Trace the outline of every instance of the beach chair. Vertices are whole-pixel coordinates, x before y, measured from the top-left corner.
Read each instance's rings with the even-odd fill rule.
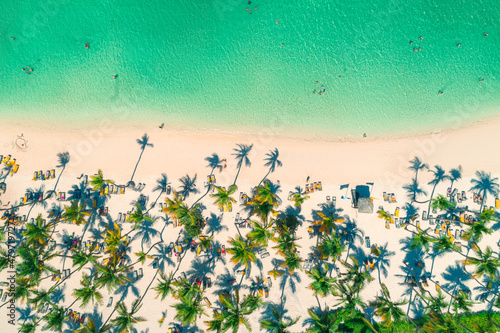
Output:
[[[336,196],[332,196],[332,205],[335,206],[336,204]]]
[[[462,201],[466,201],[467,199],[467,195],[465,191],[462,191]]]
[[[388,201],[389,198],[386,192],[383,192],[383,200],[388,202],[389,200]]]
[[[118,193],[122,194],[125,194],[125,187],[123,186],[120,187],[120,192]]]
[[[113,303],[113,297],[110,297],[107,304],[107,307],[111,307]]]
[[[232,212],[232,202],[229,202],[228,205],[228,211],[231,212]]]
[[[11,173],[11,175],[15,174],[15,172],[16,174],[19,168],[19,164],[16,164],[12,169],[10,173]]]
[[[112,184],[110,185],[109,186],[109,194],[113,194],[114,192],[114,187],[116,187]]]
[[[143,277],[143,269],[141,268],[139,268],[138,273],[138,277],[141,278]]]
[[[401,226],[400,219],[398,218],[393,219],[395,220],[395,224],[396,228],[400,228]]]
[[[122,217],[122,213],[120,212],[118,216],[118,217],[117,221],[120,222],[121,222]]]
[[[332,202],[330,196],[326,196],[326,200],[327,204],[331,205]]]
[[[305,189],[305,193],[307,194],[311,193],[310,192],[308,184],[306,184]]]
[[[395,217],[399,217],[400,208],[398,207],[396,207],[394,215]]]
[[[500,202],[499,198],[495,198],[495,208],[500,208]]]
[[[367,248],[370,248],[370,238],[369,236],[365,236],[365,243]]]
[[[450,196],[451,194],[451,187],[448,187],[447,192],[447,196]]]
[[[386,229],[390,229],[390,225],[388,221],[385,221],[385,225]]]
[[[109,188],[107,185],[104,189],[104,195],[108,195],[109,193]]]
[[[97,201],[98,200],[94,199],[92,204],[92,208],[96,208],[97,206]]]
[[[55,179],[55,169],[51,169],[53,170],[50,170],[50,177],[51,179]]]
[[[5,157],[2,159],[2,163],[3,163],[7,164],[11,157],[10,153],[9,155]]]
[[[322,191],[322,183],[320,180],[318,183],[318,190],[321,191]]]
[[[396,203],[397,201],[396,202],[396,198],[393,192],[391,195],[391,201],[392,203]]]
[[[270,253],[266,251],[267,252],[265,252],[261,255],[261,259],[263,259],[269,257]]]

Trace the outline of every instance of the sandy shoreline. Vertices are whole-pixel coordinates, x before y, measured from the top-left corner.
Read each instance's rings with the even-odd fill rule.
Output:
[[[372,244],[384,245],[388,241],[388,250],[398,252],[392,259],[388,277],[382,277],[382,281],[388,284],[394,299],[398,299],[404,290],[397,275],[402,274],[400,267],[404,254],[398,241],[409,233],[400,229],[387,230],[376,214],[359,214],[350,207],[350,201],[339,199],[345,192],[339,190],[339,185],[348,183],[352,186],[373,182],[372,195],[379,199],[383,191],[394,192],[398,200],[398,204],[389,204],[379,200],[373,202],[376,209],[380,204],[392,214],[397,207],[403,207],[406,197],[401,185],[409,183],[414,173],[408,169],[410,159],[417,155],[431,167],[439,163],[445,170],[462,165],[464,178],[455,184],[461,190],[469,190],[471,178],[478,169],[500,176],[500,155],[495,153],[496,143],[500,141],[500,118],[456,130],[402,139],[369,140],[357,142],[329,142],[297,140],[264,135],[236,136],[177,132],[155,128],[102,126],[97,129],[76,131],[55,129],[51,131],[29,127],[4,124],[0,126],[1,155],[13,155],[21,166],[16,176],[7,178],[8,192],[0,198],[3,203],[19,200],[27,188],[37,188],[44,184],[46,191],[55,185],[55,180],[31,182],[33,171],[55,169],[59,175],[57,153],[69,151],[71,158],[56,190],[68,192],[82,173],[91,175],[101,168],[105,177],[113,180],[118,184],[125,184],[130,178],[141,151],[136,141],[146,132],[155,146],[146,148],[134,177],[134,181],[148,184],[143,193],[153,201],[159,192],[151,192],[157,178],[165,172],[173,188],[179,188],[179,177],[197,174],[197,188],[203,192],[203,183],[210,171],[204,159],[214,153],[228,160],[227,168],[220,173],[216,172],[217,184],[227,186],[232,183],[237,171],[235,158],[231,155],[237,143],[254,144],[250,157],[253,166],[242,168],[237,184],[240,191],[249,193],[268,171],[263,160],[271,149],[278,148],[283,165],[268,177],[273,181],[279,181],[282,188],[280,195],[283,201],[282,210],[292,203],[286,200],[287,194],[297,186],[304,187],[307,177],[323,183],[323,192],[313,193],[302,209],[306,221],[299,231],[301,250],[305,257],[315,243],[315,238],[309,238],[306,229],[312,219],[311,212],[324,202],[326,195],[336,196],[338,205],[347,214],[358,221],[358,225],[371,239]],[[307,286],[311,282],[304,272],[300,272],[301,281],[294,294],[288,285],[285,289],[287,316],[303,316],[293,331],[305,331],[302,325],[309,307],[318,305]],[[163,310],[168,309],[167,323],[172,321],[176,311],[169,306],[179,302],[168,297],[164,302],[155,299],[156,293],[150,290],[139,315],[147,316],[148,322],[140,324],[137,329],[154,328]],[[128,211],[140,193],[131,191],[122,197],[112,196],[108,203],[111,217],[116,220],[118,213]],[[240,207],[222,215],[228,230],[216,234],[216,240],[223,244],[237,233],[233,221]],[[437,259],[434,267],[436,275],[453,260],[462,259],[456,253]],[[145,276],[136,284],[142,294],[154,274],[151,267],[145,266]],[[232,272],[234,265],[226,258],[226,264],[220,261],[216,263],[213,276],[224,273],[226,268]],[[379,289],[376,271],[375,280],[363,295],[364,300],[372,299]],[[280,292],[279,280],[273,282],[268,301],[279,302]],[[28,144],[26,151],[14,148],[12,142],[22,133]],[[175,241],[180,228],[174,229],[169,225],[166,235],[166,242]],[[207,196],[203,201],[209,213],[220,214],[213,204],[213,199]],[[189,252],[179,271],[188,271],[195,256]],[[418,179],[429,193],[431,187],[425,184],[431,179],[430,173],[424,171]],[[259,332],[258,323],[262,313],[257,312],[250,317],[254,331]],[[263,274],[272,269],[271,258],[277,257],[273,251],[271,257],[263,260]],[[209,290],[208,297],[214,305],[217,299],[216,290]],[[73,278],[65,290],[78,287],[79,278]],[[446,181],[439,186],[436,193],[444,193],[450,182]],[[104,319],[110,314],[112,308],[101,307]],[[81,227],[67,225],[68,232],[79,232]],[[331,296],[320,301],[331,305],[336,303]],[[197,324],[202,329],[208,317],[202,317]],[[251,277],[259,276],[259,270],[254,266]],[[32,214],[44,212],[42,208],[36,207]],[[187,202],[192,203],[200,194],[188,198]],[[126,300],[128,307],[135,297],[130,296]],[[156,222],[155,228],[160,229],[164,223]],[[87,306],[83,311],[92,312],[92,306]],[[493,245],[493,234],[486,242]],[[164,215],[153,209],[154,216]],[[105,291],[104,304],[109,296]],[[137,252],[138,248],[133,248],[131,253]]]

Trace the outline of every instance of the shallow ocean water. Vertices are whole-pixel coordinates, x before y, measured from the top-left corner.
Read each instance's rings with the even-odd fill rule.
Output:
[[[78,126],[91,126],[104,119],[116,122],[165,124],[177,129],[275,133],[320,138],[401,135],[455,127],[497,115],[500,108],[500,2],[491,0],[474,1],[398,0],[343,1],[281,0],[271,1],[249,0],[135,1],[4,0],[0,4],[0,113],[1,118],[31,122],[43,120]],[[29,75],[20,70],[26,65],[35,70]]]

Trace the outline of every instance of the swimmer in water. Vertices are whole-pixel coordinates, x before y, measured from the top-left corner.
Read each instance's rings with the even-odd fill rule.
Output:
[[[456,45],[458,46],[456,47],[459,47],[463,44],[460,43]]]
[[[89,43],[85,43],[85,48],[88,49],[89,49]]]
[[[15,37],[11,37],[12,40],[15,40]]]
[[[443,95],[443,91],[439,91],[439,95]]]
[[[488,33],[484,33],[484,36],[487,37],[488,35]]]
[[[414,48],[414,52],[417,52],[417,48]]]
[[[484,78],[482,78],[482,80],[481,78],[479,82],[483,82],[484,80]]]
[[[314,90],[313,92],[315,95],[316,91],[316,90]]]
[[[420,51],[423,49],[420,47],[419,50]]]
[[[421,36],[420,35],[419,40],[423,40],[423,37]]]
[[[414,42],[410,40],[409,45],[410,43],[410,45]]]
[[[118,75],[112,75],[112,78],[115,79],[116,79]]]

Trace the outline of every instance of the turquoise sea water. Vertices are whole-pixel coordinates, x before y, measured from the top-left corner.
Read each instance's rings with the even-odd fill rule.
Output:
[[[147,1],[63,0],[3,0],[0,5],[0,118],[33,121],[40,119],[81,126],[91,125],[103,118],[114,121],[163,123],[174,128],[261,132],[327,137],[346,136],[405,134],[457,126],[498,114],[500,103],[500,2],[495,0],[464,1],[452,0],[284,1],[238,0]],[[29,76],[20,69],[28,65],[35,70]],[[319,96],[322,85],[326,91]]]

